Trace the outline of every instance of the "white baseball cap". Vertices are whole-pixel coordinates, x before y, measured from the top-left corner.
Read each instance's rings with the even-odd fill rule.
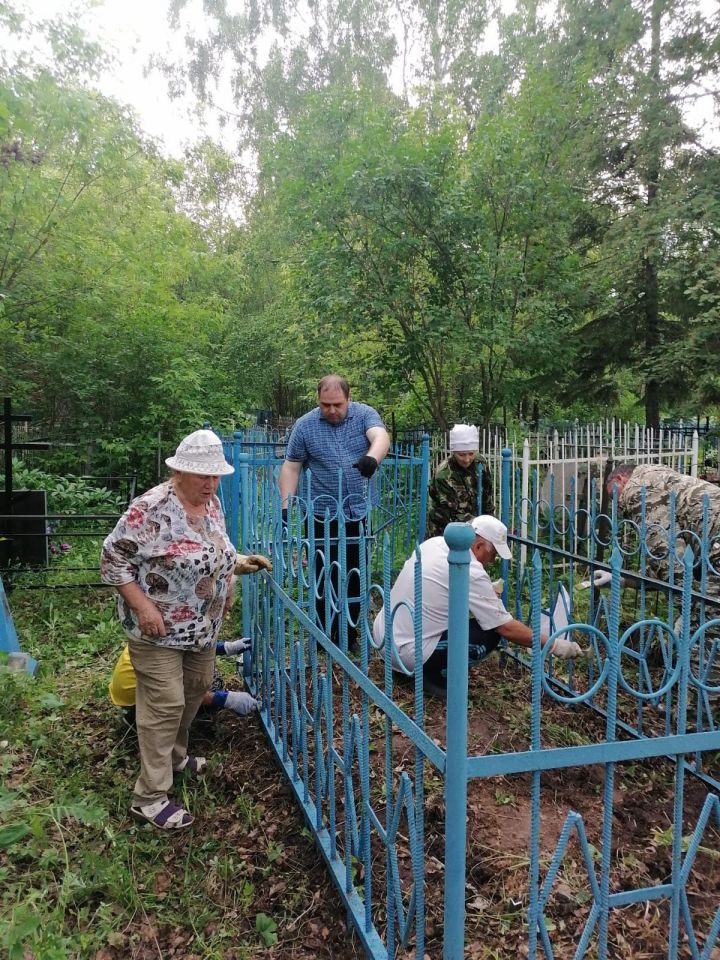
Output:
[[[499,556],[506,560],[512,560],[512,554],[507,543],[507,528],[501,521],[490,515],[482,515],[473,519],[470,523],[476,535],[493,544]]]
[[[183,439],[178,446],[174,456],[166,459],[165,463],[172,469],[180,472],[211,476],[220,476],[234,473],[234,468],[226,461],[220,439],[210,430],[202,429],[194,432]]]
[[[477,427],[473,425],[463,424],[457,424],[450,430],[449,439],[449,448],[451,452],[477,452],[479,449],[479,432]]]

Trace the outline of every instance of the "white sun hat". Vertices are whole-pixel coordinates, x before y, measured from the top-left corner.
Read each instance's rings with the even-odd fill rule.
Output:
[[[478,429],[475,425],[461,424],[457,424],[451,429],[449,437],[449,446],[450,452],[478,452],[479,448],[479,434]]]
[[[499,556],[506,560],[512,560],[512,554],[507,543],[507,527],[498,519],[490,515],[482,515],[473,519],[470,523],[476,535],[493,544]]]
[[[214,476],[228,475],[234,473],[234,468],[226,461],[220,439],[210,430],[202,429],[194,432],[183,439],[177,447],[175,455],[165,460],[166,465],[177,471],[194,474]]]

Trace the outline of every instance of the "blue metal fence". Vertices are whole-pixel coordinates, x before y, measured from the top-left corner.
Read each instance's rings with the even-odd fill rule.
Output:
[[[616,511],[608,519],[609,564],[598,561],[599,517],[588,518],[588,555],[574,555],[557,546],[559,529],[578,518],[551,515],[535,525],[528,542],[513,538],[515,554],[528,547],[532,561],[523,570],[517,561],[511,577],[505,563],[506,603],[533,627],[533,648],[522,661],[531,673],[531,722],[526,750],[468,755],[468,569],[473,532],[465,524],[448,527],[450,604],[447,717],[443,739],[425,702],[422,681],[421,565],[415,566],[415,669],[404,677],[392,659],[391,611],[387,602],[383,649],[377,650],[370,630],[374,613],[389,595],[393,572],[422,536],[428,447],[398,449],[381,467],[379,504],[368,504],[360,525],[356,596],[351,595],[347,526],[340,510],[333,544],[328,521],[317,536],[311,482],[294,502],[287,527],[281,522],[277,475],[284,451],[281,444],[246,442],[238,435],[227,443],[227,456],[238,468],[222,489],[230,529],[241,549],[271,554],[274,574],[243,579],[243,629],[257,641],[243,666],[247,685],[262,697],[261,720],[369,957],[426,956],[426,891],[430,858],[425,803],[428,776],[444,782],[443,958],[458,960],[466,954],[466,877],[478,853],[466,831],[467,795],[472,783],[489,777],[531,775],[531,818],[527,898],[527,957],[556,957],[550,904],[574,842],[586,873],[587,915],[573,947],[573,957],[612,957],[612,912],[634,904],[668,902],[665,957],[676,960],[680,947],[694,960],[709,960],[720,935],[720,907],[703,933],[696,930],[687,885],[700,851],[715,842],[707,837],[720,826],[717,771],[707,766],[709,751],[720,751],[712,673],[716,645],[709,638],[720,620],[695,625],[692,555],[688,551],[663,608],[648,616],[646,583],[629,619],[623,605],[625,558]],[[663,757],[676,761],[670,872],[661,884],[618,888],[613,879],[614,796],[621,763]],[[600,764],[604,773],[600,846],[592,845],[582,814],[569,808],[552,856],[542,856],[543,774],[572,767],[587,768]],[[547,735],[546,712],[558,704],[569,712],[588,707],[603,717],[604,731],[595,744],[557,747]],[[610,571],[609,599],[587,591],[587,615],[579,619],[579,566]],[[548,645],[541,647],[541,617],[562,584],[567,589],[569,624],[552,631]],[[686,777],[694,770],[711,788],[690,832],[684,830]],[[559,635],[576,635],[587,654],[576,667],[554,664],[549,649]],[[348,629],[354,625],[354,599],[358,605],[359,653],[348,650]],[[502,503],[509,504],[510,456],[504,460]],[[337,644],[331,640],[333,622],[338,622]]]
[[[555,504],[551,483],[549,501],[540,507],[536,495],[528,503],[530,539],[523,542],[539,551],[547,584],[547,598],[554,601],[561,588],[568,622],[580,620],[595,629],[587,633],[589,650],[588,682],[598,688],[584,694],[582,702],[607,718],[607,694],[603,685],[596,683],[603,658],[602,639],[609,637],[612,599],[616,590],[622,608],[618,616],[620,647],[619,705],[625,707],[624,717],[615,716],[615,737],[623,733],[638,737],[670,735],[682,687],[676,682],[684,590],[688,588],[692,656],[687,690],[688,706],[696,732],[717,732],[720,728],[720,712],[717,701],[720,688],[720,604],[708,581],[720,577],[712,562],[711,549],[716,539],[709,530],[707,501],[701,532],[683,530],[676,521],[675,494],[669,496],[666,527],[659,531],[657,523],[646,521],[644,490],[640,523],[622,517],[614,496],[604,515],[599,510],[600,496],[593,491],[588,508],[579,508],[572,489],[569,503]],[[520,541],[516,541],[514,570],[511,583],[515,617],[527,620],[531,612],[531,570],[522,566]],[[703,756],[698,753],[686,763],[713,788],[720,788],[720,770],[711,775],[704,769]],[[578,591],[578,571],[591,582],[598,571],[611,575],[605,590]],[[574,699],[578,692],[572,671],[566,684],[559,677],[552,680],[554,687]],[[653,553],[653,544],[659,539],[666,543],[664,558]],[[661,580],[650,574],[659,560],[666,576]],[[519,527],[523,501],[516,502],[514,526]],[[686,564],[690,562],[690,581],[686,583]],[[536,473],[531,487],[536,493],[538,486]],[[578,553],[564,547],[577,543]],[[609,564],[603,560],[608,551],[613,558]],[[696,550],[684,549],[688,540]]]

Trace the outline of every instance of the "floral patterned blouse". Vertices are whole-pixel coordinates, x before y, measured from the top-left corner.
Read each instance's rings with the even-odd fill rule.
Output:
[[[164,646],[198,649],[214,646],[221,623],[235,564],[236,552],[227,536],[219,498],[213,497],[202,520],[191,525],[171,480],[155,487],[133,501],[103,545],[101,557],[101,580],[115,587],[135,581],[162,613],[167,633],[165,637],[142,636],[135,614],[122,597],[118,597],[118,614],[122,625],[129,638],[148,640]]]

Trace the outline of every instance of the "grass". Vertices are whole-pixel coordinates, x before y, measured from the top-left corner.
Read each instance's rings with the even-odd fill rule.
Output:
[[[153,890],[162,867],[165,845],[162,838],[135,830],[119,831],[114,823],[127,802],[126,758],[111,735],[114,725],[110,707],[103,708],[103,681],[122,642],[108,598],[98,596],[92,601],[63,597],[63,611],[54,597],[36,593],[22,600],[16,616],[25,648],[42,662],[37,680],[18,674],[0,674],[0,741],[4,745],[0,760],[4,784],[0,794],[0,807],[3,824],[2,885],[2,942],[11,960],[23,957],[26,946],[45,960],[94,954],[109,943],[119,944],[130,919],[150,905],[143,893]],[[91,712],[95,721],[105,713],[106,725],[83,723]],[[184,909],[179,901],[173,909]]]
[[[179,800],[201,817],[193,829],[174,836],[130,821],[126,814],[137,762],[135,739],[122,733],[119,719],[107,696],[107,682],[124,640],[108,593],[15,591],[9,599],[23,648],[41,662],[38,677],[0,672],[0,956],[13,960],[113,960],[172,956],[210,960],[239,960],[259,956],[304,957],[302,930],[316,908],[339,913],[323,878],[322,897],[313,887],[312,869],[322,876],[312,843],[301,836],[273,765],[265,760],[271,779],[238,785],[234,763],[254,763],[263,738],[258,725],[232,717],[213,745],[212,764],[220,773],[205,780],[181,782]],[[291,939],[287,933],[295,917],[310,913]],[[275,952],[280,932],[286,939],[282,953]]]
[[[19,590],[32,587],[46,589],[71,586],[79,588],[89,584],[99,584],[99,557],[102,543],[108,531],[106,523],[103,532],[91,533],[89,527],[97,528],[100,524],[87,521],[83,523],[83,535],[75,536],[59,534],[50,542],[49,565],[47,569],[37,570],[18,566],[11,568],[5,576],[6,585],[10,585]],[[56,591],[56,595],[67,592],[63,589]]]

